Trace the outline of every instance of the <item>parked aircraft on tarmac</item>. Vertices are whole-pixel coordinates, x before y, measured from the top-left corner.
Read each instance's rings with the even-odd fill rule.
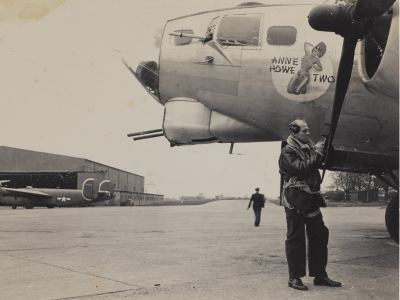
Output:
[[[90,178],[85,180],[82,186],[82,190],[60,189],[36,189],[31,187],[14,189],[12,188],[2,187],[1,183],[9,182],[9,180],[4,180],[0,181],[0,205],[5,206],[11,206],[14,210],[18,206],[23,206],[29,209],[33,209],[34,206],[40,206],[50,208],[93,203],[111,199],[113,195],[115,185],[108,180],[103,181],[99,184],[97,180]]]
[[[295,119],[305,119],[311,129],[311,139],[316,142],[326,138],[326,158],[320,169],[374,174],[398,191],[399,181],[393,170],[399,170],[399,2],[394,0],[321,1],[321,5],[267,5],[255,2],[243,3],[235,7],[198,13],[174,19],[168,21],[159,37],[161,41],[159,61],[142,61],[134,71],[124,60],[124,63],[154,99],[165,107],[162,129],[127,134],[136,140],[165,135],[172,146],[214,143],[230,143],[232,148],[234,143],[253,142],[285,141],[288,135],[288,124]],[[386,213],[386,225],[391,236],[398,242],[398,193],[389,203]]]

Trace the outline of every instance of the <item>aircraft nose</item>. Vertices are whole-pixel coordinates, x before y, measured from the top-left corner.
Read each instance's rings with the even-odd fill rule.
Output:
[[[123,58],[122,60],[125,65],[134,76],[152,97],[158,102],[163,105],[159,98],[159,85],[158,66],[155,61],[144,61],[140,62],[135,72]]]
[[[138,75],[140,82],[146,86],[151,90],[158,90],[158,78],[157,63],[154,61],[144,61],[140,62],[137,68],[136,73]]]

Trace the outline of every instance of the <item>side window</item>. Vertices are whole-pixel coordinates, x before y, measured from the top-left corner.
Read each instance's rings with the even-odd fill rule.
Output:
[[[260,28],[261,14],[251,14],[247,15],[233,15],[225,16],[222,20],[218,30],[217,40],[221,45],[230,46],[259,46],[259,36]]]
[[[174,41],[174,45],[177,46],[181,46],[190,44],[192,40],[192,38],[186,37],[175,36],[173,37]],[[192,34],[194,33],[193,30],[189,29],[184,29],[182,30],[176,30],[175,33]]]
[[[273,26],[268,29],[267,36],[267,43],[270,45],[286,46],[290,46],[294,44],[296,41],[297,31],[295,27],[287,26]]]

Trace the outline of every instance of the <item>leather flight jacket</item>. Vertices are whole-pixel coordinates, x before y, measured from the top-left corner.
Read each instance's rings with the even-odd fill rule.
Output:
[[[310,217],[319,213],[320,212],[319,208],[327,205],[323,198],[319,193],[321,181],[321,177],[318,168],[323,156],[315,152],[313,153],[304,151],[301,155],[294,149],[288,145],[282,149],[279,161],[280,173],[283,175],[285,183],[283,187],[283,191],[281,196],[282,202],[287,208],[296,210],[306,216]]]

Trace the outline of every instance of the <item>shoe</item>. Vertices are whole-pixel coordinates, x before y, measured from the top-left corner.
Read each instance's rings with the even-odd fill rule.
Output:
[[[339,282],[337,282],[332,280],[327,277],[323,278],[315,278],[314,281],[314,285],[328,286],[335,287],[340,287],[343,285]]]
[[[288,286],[294,289],[301,290],[308,290],[307,286],[306,286],[303,284],[301,279],[297,278],[298,279],[289,279],[288,284]]]

